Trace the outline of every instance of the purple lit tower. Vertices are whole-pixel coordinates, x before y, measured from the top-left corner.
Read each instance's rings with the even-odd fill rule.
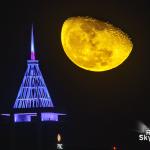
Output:
[[[39,62],[36,58],[34,44],[34,40],[33,27],[32,25],[31,38],[31,56],[30,60],[27,61],[27,69],[24,76],[22,83],[20,88],[14,105],[13,108],[18,110],[19,112],[19,109],[34,110],[34,109],[37,110],[44,110],[44,108],[48,110],[47,108],[54,108],[51,98],[45,83],[41,72],[39,66]],[[14,116],[14,122],[30,122],[32,121],[32,117],[35,117],[39,114],[36,112],[32,112],[26,113],[15,113]],[[47,112],[41,112],[41,121],[59,121],[59,116],[62,115],[66,115],[61,113],[50,112],[46,111]]]

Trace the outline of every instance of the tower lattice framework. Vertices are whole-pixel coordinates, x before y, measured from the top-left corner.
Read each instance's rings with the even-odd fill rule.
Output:
[[[53,104],[49,93],[44,80],[41,72],[39,67],[38,60],[36,60],[35,56],[34,45],[34,41],[33,28],[32,26],[31,39],[31,60],[28,60],[27,63],[27,69],[24,76],[22,83],[17,96],[14,106],[14,108],[38,108],[53,107]]]

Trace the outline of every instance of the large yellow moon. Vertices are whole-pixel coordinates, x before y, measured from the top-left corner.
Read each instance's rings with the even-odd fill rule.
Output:
[[[62,45],[64,50],[66,54],[73,63],[82,68],[91,71],[99,72],[109,70],[114,68],[118,66],[124,62],[129,55],[133,47],[133,45],[129,37],[122,31],[118,28],[110,24],[93,18],[85,17],[72,17],[67,19],[64,23],[62,27],[61,36]]]

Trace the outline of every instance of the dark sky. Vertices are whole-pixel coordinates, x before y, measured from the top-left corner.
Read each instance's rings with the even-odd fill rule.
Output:
[[[136,122],[140,120],[150,126],[150,97],[149,93],[150,77],[150,30],[150,13],[148,1],[144,0],[140,2],[136,1],[113,1],[89,0],[83,1],[52,0],[48,2],[41,1],[15,2],[1,3],[0,16],[0,67],[1,71],[0,76],[0,111],[9,111],[14,103],[24,74],[26,69],[26,61],[29,57],[30,45],[30,36],[31,24],[34,23],[35,35],[35,45],[38,57],[40,61],[40,67],[48,87],[51,96],[53,100],[54,105],[60,107],[65,110],[67,114],[66,125],[66,138],[70,145],[77,146],[100,149],[101,148],[111,149],[113,144],[117,145],[120,149],[136,149],[147,150],[149,146],[148,142],[138,142],[138,134],[133,130],[136,130]],[[79,68],[70,61],[65,54],[62,47],[60,38],[61,34],[61,27],[66,18],[73,16],[88,16],[107,21],[120,28],[129,35],[133,43],[133,51],[126,61],[118,67],[109,71],[97,73],[87,71]]]

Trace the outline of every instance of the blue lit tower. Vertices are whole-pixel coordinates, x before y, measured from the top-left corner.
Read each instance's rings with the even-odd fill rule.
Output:
[[[39,67],[38,60],[36,60],[34,46],[34,41],[33,28],[32,26],[31,39],[31,56],[30,60],[27,61],[27,69],[24,76],[22,83],[20,88],[14,105],[14,109],[19,109],[24,108],[22,109],[29,108],[41,108],[54,107],[52,101],[45,83],[41,72]]]
[[[18,149],[17,149],[17,145],[23,141],[23,144],[19,145],[23,145],[25,149],[25,145],[29,142],[33,139],[29,140],[30,136],[31,135],[29,135],[23,139],[22,135],[26,135],[26,131],[21,130],[21,132],[16,130],[18,130],[18,126],[22,125],[23,126],[28,123],[28,125],[26,125],[26,128],[30,128],[29,131],[35,130],[36,137],[39,137],[35,145],[32,149],[36,149],[43,150],[43,146],[41,149],[37,145],[41,142],[44,146],[47,140],[48,149],[53,149],[57,147],[57,146],[61,148],[62,145],[60,143],[56,144],[57,143],[56,139],[57,135],[60,131],[58,127],[63,121],[62,122],[63,119],[59,117],[65,115],[65,114],[57,112],[55,107],[54,106],[48,90],[41,72],[39,66],[39,62],[36,58],[34,43],[34,36],[33,27],[32,25],[31,36],[31,53],[30,58],[27,62],[27,68],[22,82],[15,102],[13,106],[13,111],[10,113],[6,113],[0,114],[5,117],[10,117],[12,121],[11,125],[13,126],[13,132],[12,137],[15,149],[15,150],[21,149],[18,145]],[[17,131],[20,135],[21,134],[17,140]],[[49,139],[45,139],[45,135],[47,135]],[[29,143],[27,147],[29,150],[30,146],[29,147]],[[33,126],[32,130],[30,127],[33,125]],[[49,142],[52,141],[51,143],[52,147]],[[48,150],[45,147],[44,150]],[[24,143],[24,139],[26,142],[25,143],[24,145]],[[55,136],[50,136],[53,134]],[[42,133],[45,132],[45,134]],[[13,137],[16,136],[15,138]]]
[[[54,108],[50,95],[47,88],[41,72],[39,66],[39,62],[36,58],[34,44],[34,38],[33,27],[32,25],[31,38],[31,55],[30,60],[27,61],[27,67],[22,83],[20,88],[15,102],[13,108],[19,111],[19,109],[23,109],[27,111],[28,109],[29,113],[15,113],[14,116],[14,122],[31,122],[33,117],[35,117],[38,115],[36,111],[37,109],[40,110],[48,110],[48,108]],[[58,121],[59,117],[59,115],[64,115],[64,114],[52,112],[46,112],[41,112],[41,121]],[[31,114],[30,110],[30,108],[33,112]]]

